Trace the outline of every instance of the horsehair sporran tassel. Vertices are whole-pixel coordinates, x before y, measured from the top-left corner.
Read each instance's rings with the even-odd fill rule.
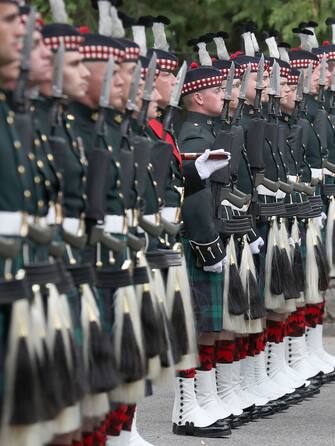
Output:
[[[47,341],[50,354],[52,355],[55,367],[55,371],[58,375],[61,387],[61,397],[63,404],[63,409],[57,417],[55,421],[55,425],[56,433],[60,435],[79,428],[81,424],[81,418],[80,409],[76,396],[76,386],[72,371],[72,366],[71,349],[68,330],[72,328],[72,325],[66,296],[59,295],[56,285],[48,284],[47,311],[48,316],[47,325]]]
[[[161,271],[155,268],[152,272],[154,291],[154,296],[156,300],[158,313],[159,325],[162,328],[160,333],[161,351],[160,357],[161,365],[161,372],[156,382],[162,384],[172,382],[175,374],[175,362],[181,359],[176,357],[176,353],[175,340],[173,336],[173,332],[170,321],[167,314],[166,299],[166,291],[165,289]]]
[[[290,258],[290,248],[288,242],[288,235],[285,222],[282,218],[279,231],[280,243],[280,268],[283,286],[284,296],[286,300],[293,299],[299,299],[300,295],[295,282],[292,268],[292,264]]]
[[[13,355],[14,359],[12,373],[14,379],[13,382],[11,408],[10,424],[15,425],[21,425],[32,424],[39,421],[38,392],[33,355],[33,349],[30,335],[31,333],[31,325],[29,308],[29,304],[27,300],[23,299],[13,304],[13,315],[12,320],[13,330],[10,336],[10,346],[13,350]]]
[[[316,252],[314,248],[316,240],[313,220],[309,219],[306,232],[306,282],[305,297],[307,303],[312,304],[320,303],[322,299],[319,289],[319,271],[315,256]]]
[[[146,269],[148,279],[147,283],[136,285],[136,293],[140,308],[141,321],[143,334],[144,348],[146,354],[148,378],[153,380],[158,377],[161,369],[160,360],[160,352],[161,348],[160,337],[160,333],[161,327],[159,326],[158,317],[157,303],[154,297],[153,283],[152,282],[151,273],[145,258],[145,254],[141,254],[138,260],[138,266]]]
[[[271,249],[272,253],[271,264],[271,274],[270,291],[275,295],[282,295],[283,291],[282,279],[280,269],[280,249],[278,245],[279,240],[278,239],[278,229],[277,222],[275,219],[272,226],[273,236],[273,241],[272,246],[268,246],[268,249]]]
[[[284,298],[283,294],[275,294],[278,292],[282,291],[281,286],[281,280],[279,276],[279,269],[278,262],[280,253],[278,246],[278,226],[275,216],[271,222],[268,233],[267,248],[265,263],[265,283],[264,287],[265,305],[266,309],[273,310],[279,309],[284,303]]]
[[[247,333],[259,333],[263,331],[262,319],[266,314],[265,306],[260,294],[260,289],[259,285],[257,281],[257,274],[253,255],[251,251],[250,247],[248,243],[246,243],[246,250],[248,261],[249,274],[248,275],[248,285],[249,289],[251,310],[251,315],[255,318],[247,320]]]
[[[301,251],[300,242],[301,244],[300,237],[300,233],[297,219],[295,217],[291,230],[291,238],[294,245],[291,248],[292,267],[295,281],[297,289],[301,295],[304,291],[305,287],[305,275],[303,261]]]
[[[189,345],[186,318],[186,312],[184,306],[183,299],[181,294],[179,282],[177,276],[177,271],[178,267],[170,267],[168,272],[167,285],[167,290],[166,294],[167,298],[167,310],[169,319],[170,319],[177,350],[180,360],[176,365],[176,369],[187,369],[182,363],[183,359],[189,352]]]
[[[40,440],[39,421],[40,410],[38,396],[37,380],[33,349],[33,344],[31,334],[31,318],[28,300],[23,298],[12,303],[8,337],[7,340],[7,349],[4,373],[5,384],[3,402],[3,407],[0,431],[0,443],[13,445],[22,444],[26,446],[42,445]]]
[[[90,347],[90,323],[93,319],[101,329],[100,313],[93,292],[88,284],[83,284],[80,286],[81,294],[81,324],[83,332],[83,350],[85,373],[89,377],[90,369],[91,354]],[[100,417],[108,413],[109,408],[108,393],[103,393],[95,394],[89,393],[82,399],[82,406],[83,416],[89,418],[96,417]],[[112,377],[115,381],[115,377],[119,377],[118,373],[115,369],[115,375]]]
[[[32,324],[31,323],[32,333],[32,340],[36,365],[36,370],[41,403],[41,411],[40,418],[43,423],[41,430],[41,434],[44,442],[48,442],[53,438],[55,427],[53,421],[61,411],[62,405],[60,398],[60,394],[61,384],[58,376],[55,372],[55,368],[52,357],[49,352],[47,344],[47,335],[46,322],[43,305],[42,296],[38,285],[32,286],[33,296],[33,301],[30,307]]]
[[[121,378],[117,368],[114,347],[109,333],[104,331],[101,325],[100,316],[100,312],[96,304],[94,296],[88,284],[82,286],[82,298],[83,302],[82,307],[82,320],[86,353],[84,361],[86,365],[87,374],[89,378],[91,393],[101,393],[113,390],[121,383]]]
[[[251,251],[248,242],[244,237],[243,247],[240,265],[240,274],[244,289],[248,299],[249,306],[248,310],[245,314],[246,319],[251,320],[255,320],[264,317],[265,313],[265,309],[260,297],[259,288],[256,277],[256,271]]]
[[[193,309],[191,292],[188,279],[186,263],[184,256],[182,256],[182,264],[177,269],[177,277],[182,298],[186,314],[186,325],[188,336],[189,349],[189,353],[186,358],[183,358],[183,369],[188,369],[196,367],[198,363],[198,348],[196,340],[197,339],[195,321],[195,317]]]
[[[137,305],[135,292],[133,286],[125,286],[118,289],[115,295],[115,313],[114,336],[116,358],[119,370],[123,380],[123,384],[115,389],[110,394],[113,401],[121,401],[125,403],[135,403],[141,400],[145,395],[145,366],[141,327],[139,317],[139,310]]]
[[[244,291],[238,269],[237,264],[236,256],[232,255],[230,260],[229,285],[228,300],[229,298],[229,310],[232,315],[236,315],[238,316],[244,314],[248,309],[248,303],[246,294]]]
[[[322,240],[321,229],[317,224],[315,220],[313,221],[314,239],[314,246],[316,261],[318,267],[319,273],[319,290],[323,292],[327,290],[329,286],[330,274],[330,266],[328,262],[326,250]]]
[[[231,290],[230,285],[230,272],[231,270],[230,265],[232,261],[236,263],[236,258],[234,240],[233,236],[231,236],[227,244],[226,253],[226,261],[224,267],[223,302],[223,326],[227,330],[234,331],[240,333],[244,333],[246,330],[246,325],[243,313],[240,315],[234,315],[230,313],[229,304],[229,294]]]

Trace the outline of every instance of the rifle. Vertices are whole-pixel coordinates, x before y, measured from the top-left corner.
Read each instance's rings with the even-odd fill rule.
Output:
[[[157,61],[157,56],[155,51],[152,56],[149,64],[144,87],[142,99],[142,106],[138,118],[137,122],[140,128],[143,132],[146,125],[148,109],[149,105],[151,101],[151,97],[155,78]]]
[[[176,110],[179,109],[179,103],[182,90],[187,70],[187,65],[186,61],[184,61],[177,75],[176,83],[171,95],[170,101],[165,114],[163,124],[164,131],[163,140],[165,139],[165,135],[170,131],[174,115]]]
[[[235,66],[234,62],[232,62],[228,73],[226,85],[224,97],[224,103],[220,117],[220,119],[222,123],[222,129],[229,128],[230,126],[229,108],[232,97],[232,91],[235,72]]]
[[[106,185],[111,157],[111,153],[107,150],[107,145],[105,142],[105,126],[106,112],[109,107],[109,99],[114,68],[114,58],[110,57],[106,68],[99,101],[99,115],[96,124],[96,139],[93,150],[88,153],[87,191],[87,204],[86,217],[94,221],[103,221],[105,213],[106,189]],[[105,144],[106,148],[102,149],[99,146],[99,139]]]
[[[36,7],[31,6],[30,12],[26,22],[25,35],[23,43],[23,47],[21,55],[20,70],[19,76],[16,85],[13,95],[13,110],[17,113],[24,113],[28,112],[29,105],[28,90],[28,83],[29,73],[31,66],[30,58],[33,46],[33,39],[36,20]]]
[[[236,111],[232,120],[232,125],[237,125],[241,119],[242,111],[245,102],[246,96],[246,92],[249,79],[251,70],[251,67],[250,62],[243,76],[242,83],[239,95],[238,101],[238,105]]]

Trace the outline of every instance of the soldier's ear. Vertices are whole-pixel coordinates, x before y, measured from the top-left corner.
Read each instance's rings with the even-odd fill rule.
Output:
[[[204,103],[204,99],[202,94],[199,90],[199,92],[195,92],[194,95],[194,99],[195,103],[199,105],[203,105]]]

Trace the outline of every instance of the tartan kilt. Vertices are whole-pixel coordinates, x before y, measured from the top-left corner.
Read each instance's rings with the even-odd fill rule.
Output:
[[[202,267],[197,266],[197,259],[189,243],[188,239],[182,239],[187,268],[192,296],[194,311],[196,319],[198,332],[220,332],[223,328],[223,299],[224,273],[220,274],[203,271]]]

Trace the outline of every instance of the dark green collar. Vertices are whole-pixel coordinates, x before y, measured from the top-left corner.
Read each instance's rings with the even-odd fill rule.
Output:
[[[282,112],[282,114],[280,120],[288,124],[289,123],[291,119],[291,115],[287,114],[289,113]]]
[[[216,118],[211,116],[196,112],[188,112],[186,118],[186,122],[198,123],[200,125],[206,125],[211,126],[215,124],[215,122]]]
[[[82,121],[84,121],[95,122],[96,120],[97,115],[97,111],[88,107],[88,106],[78,102],[72,102],[69,107],[69,113],[73,114],[74,116]]]
[[[120,126],[123,120],[123,116],[122,113],[112,109],[108,109],[106,113],[106,120],[108,123],[108,124],[116,126]]]

